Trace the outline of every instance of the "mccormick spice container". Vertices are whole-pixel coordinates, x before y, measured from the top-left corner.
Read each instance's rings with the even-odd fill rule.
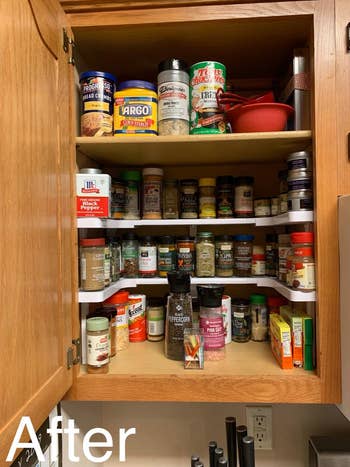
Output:
[[[251,276],[252,260],[252,243],[254,239],[254,235],[236,235],[234,238],[235,243],[234,246],[234,275],[240,277],[247,277]]]
[[[147,335],[147,339],[154,342],[164,340],[165,318],[165,311],[164,307],[163,300],[158,298],[149,298],[146,311]]]
[[[157,246],[155,240],[150,236],[146,236],[141,238],[139,248],[139,276],[143,278],[148,278],[157,276]]]
[[[123,235],[122,246],[122,266],[123,276],[127,278],[134,278],[138,277],[139,248],[139,244],[138,237],[134,233],[130,232]]]
[[[128,307],[129,293],[126,291],[120,291],[114,294],[103,303],[103,307],[113,307],[116,312],[116,325],[115,329],[116,337],[116,347],[117,353],[128,348],[129,344],[128,314]],[[113,326],[112,329],[113,332]]]
[[[104,265],[105,255],[105,238],[97,238],[93,239],[80,239],[80,288],[84,291],[96,291],[104,289],[105,283]]]
[[[192,237],[183,236],[177,238],[176,244],[177,258],[177,270],[188,273],[192,276],[194,275],[195,267],[195,239]]]
[[[158,132],[160,136],[165,135],[189,135],[189,76],[187,72],[187,64],[182,60],[174,58],[170,58],[161,62],[158,67]]]
[[[162,219],[162,191],[163,169],[157,168],[145,168],[142,173],[143,175],[143,219]]]
[[[175,179],[168,179],[164,180],[163,189],[163,219],[175,219],[179,218],[179,200],[178,181]]]
[[[158,272],[160,277],[167,277],[168,273],[176,270],[176,254],[175,241],[174,237],[170,236],[163,236],[158,239]]]
[[[87,319],[86,323],[87,331],[87,372],[91,374],[104,374],[108,373],[109,363],[109,320],[105,317],[93,317]]]
[[[254,213],[255,217],[261,217],[270,216],[271,214],[271,205],[270,198],[256,198],[254,201]]]
[[[129,317],[129,342],[142,342],[146,340],[146,296],[143,294],[130,294],[128,303]]]
[[[141,175],[139,171],[131,170],[122,172],[121,177],[125,184],[125,212],[124,219],[128,219],[131,220],[136,219],[140,219],[140,187]]]
[[[250,305],[249,300],[239,298],[232,301],[232,340],[235,342],[248,342],[251,338],[251,316]]]
[[[181,218],[186,219],[198,218],[198,181],[195,179],[185,179],[180,181],[180,214]]]
[[[254,177],[239,177],[235,179],[235,217],[253,217],[254,213],[253,204],[253,189]]]
[[[111,217],[111,177],[107,174],[102,174],[101,170],[93,168],[80,169],[80,173],[76,174],[76,187],[77,193],[76,201],[77,217],[99,217],[104,218]]]
[[[116,77],[111,74],[98,71],[88,71],[80,74],[80,92],[81,114],[81,136],[92,136],[96,137],[103,136],[113,136],[113,98],[116,82]]]
[[[199,178],[199,218],[216,218],[216,199],[215,195],[216,191],[216,178]]]
[[[199,277],[215,277],[215,248],[214,237],[211,232],[199,232],[197,237],[196,248],[196,275]]]
[[[228,235],[222,235],[215,238],[215,272],[216,276],[221,277],[228,277],[233,276],[234,259],[233,248],[233,244],[232,237]]]
[[[217,187],[217,218],[232,218],[234,211],[234,178],[231,176],[219,176],[216,181]]]
[[[252,324],[252,340],[259,342],[267,340],[268,326],[268,317],[266,303],[266,296],[259,294],[252,294],[250,297],[251,310]]]
[[[313,241],[314,237],[313,232],[296,232],[291,234],[291,241],[293,249],[292,268],[292,287],[297,290],[306,291],[311,291],[315,290],[315,263],[313,255]]]
[[[138,80],[129,80],[119,84],[118,89],[114,95],[114,136],[133,136],[137,135],[144,136],[152,136],[157,135],[157,96],[156,87],[150,82]]]
[[[266,273],[266,262],[265,251],[263,247],[258,246],[254,245],[256,246],[253,246],[252,261],[252,276],[264,276]]]
[[[218,134],[225,133],[226,127],[223,114],[219,108],[216,97],[218,89],[226,90],[226,68],[222,63],[211,61],[205,61],[194,64],[190,68],[190,134]]]
[[[111,202],[111,214],[112,218],[119,219],[123,219],[125,214],[125,197],[126,193],[125,182],[119,179],[112,179]]]

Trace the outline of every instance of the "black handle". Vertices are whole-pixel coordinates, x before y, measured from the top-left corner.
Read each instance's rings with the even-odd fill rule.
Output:
[[[227,447],[227,451],[228,463],[229,467],[235,467],[237,466],[237,462],[236,439],[236,418],[234,417],[226,417],[225,419],[226,429]]]
[[[245,436],[243,439],[244,467],[255,467],[255,462],[254,443],[254,438],[250,436]]]
[[[220,458],[223,457],[224,453],[224,450],[221,448],[216,448],[215,451],[215,457],[214,466],[217,467],[218,467],[219,463],[218,463]]]
[[[210,441],[208,446],[209,448],[209,466],[212,467],[216,467],[215,464],[215,450],[217,447],[217,443],[214,441]]]
[[[247,436],[247,427],[245,425],[241,425],[236,428],[237,435],[238,455],[239,459],[239,465],[240,467],[244,467],[243,447],[243,438]]]
[[[199,456],[195,455],[192,455],[191,460],[191,467],[195,467],[196,461],[197,463],[200,459]]]

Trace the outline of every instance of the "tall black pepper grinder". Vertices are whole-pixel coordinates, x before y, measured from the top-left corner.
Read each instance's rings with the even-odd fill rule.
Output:
[[[214,466],[217,467],[219,466],[218,462],[221,457],[223,457],[224,453],[224,450],[221,448],[216,448],[215,451],[215,457]]]
[[[210,441],[208,446],[209,448],[209,466],[212,467],[216,467],[215,464],[215,450],[217,447],[217,443],[214,441]]]
[[[239,465],[240,467],[244,467],[243,447],[243,438],[247,436],[247,427],[245,425],[241,425],[236,428],[237,437],[238,454],[239,460]]]
[[[192,455],[191,460],[191,467],[195,467],[197,461],[198,462],[200,460],[199,456],[195,455]]]
[[[227,451],[228,463],[229,467],[236,467],[237,465],[237,461],[236,438],[236,418],[234,417],[226,417],[225,419],[226,429],[227,447]]]
[[[255,467],[255,463],[254,442],[254,438],[250,436],[245,436],[243,439],[243,449],[244,463],[244,467]]]

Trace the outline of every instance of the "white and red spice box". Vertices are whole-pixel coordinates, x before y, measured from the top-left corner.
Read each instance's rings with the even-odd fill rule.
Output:
[[[104,218],[111,217],[111,176],[107,174],[103,174],[101,170],[90,168],[80,169],[80,173],[76,174],[76,203],[77,217],[97,217]]]

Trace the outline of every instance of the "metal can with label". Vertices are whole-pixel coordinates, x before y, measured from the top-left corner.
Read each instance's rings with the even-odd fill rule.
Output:
[[[190,134],[218,134],[225,133],[226,129],[223,112],[219,108],[216,97],[218,89],[226,90],[226,68],[223,64],[213,61],[205,61],[194,64],[190,68]]]
[[[128,304],[129,316],[128,323],[129,321],[129,342],[142,342],[146,340],[146,296],[143,294],[129,294],[129,300]]]

